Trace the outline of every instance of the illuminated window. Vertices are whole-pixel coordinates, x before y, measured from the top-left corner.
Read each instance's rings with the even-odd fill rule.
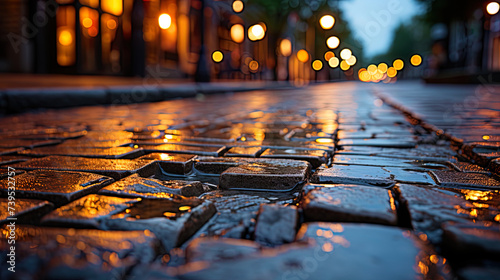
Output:
[[[123,10],[123,0],[102,0],[101,3],[101,9],[105,12],[118,16],[122,14]]]
[[[74,64],[76,56],[75,53],[75,11],[74,7],[70,6],[60,6],[57,10],[56,17],[57,27],[56,32],[57,40],[56,44],[57,54],[57,63],[62,66],[69,66]]]

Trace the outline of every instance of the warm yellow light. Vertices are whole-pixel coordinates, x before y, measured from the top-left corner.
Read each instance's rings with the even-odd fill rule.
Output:
[[[171,16],[165,13],[160,15],[158,21],[159,21],[159,25],[161,29],[168,29],[171,25]]]
[[[340,53],[340,57],[345,60],[349,59],[351,57],[352,53],[352,51],[351,50],[346,48],[347,49],[343,49]]]
[[[292,51],[292,44],[290,40],[285,38],[286,39],[282,39],[280,43],[280,52],[282,55],[287,57],[291,55]]]
[[[484,135],[482,136],[483,140],[489,140],[490,138],[490,136],[488,135]]]
[[[83,27],[88,28],[90,28],[91,27],[93,23],[92,19],[87,17],[88,18],[84,18],[82,21],[82,23]]]
[[[113,30],[117,27],[117,23],[116,20],[112,19],[110,19],[106,22],[108,23],[106,24],[109,29]]]
[[[69,31],[65,30],[64,30],[60,32],[59,37],[59,43],[64,46],[68,46],[72,44],[73,40],[72,35]]]
[[[367,68],[367,70],[370,75],[374,75],[377,71],[378,69],[376,65],[372,64],[373,65],[369,65]]]
[[[329,15],[325,15],[321,17],[319,22],[320,22],[321,27],[324,29],[330,29],[334,26],[335,20],[333,16]]]
[[[334,142],[333,139],[327,138],[317,138],[315,141],[318,143],[325,144],[332,143]]]
[[[234,12],[239,13],[243,11],[244,7],[244,5],[242,1],[238,0],[237,0],[233,2],[232,7]]]
[[[327,46],[331,49],[335,49],[336,48],[339,46],[340,42],[339,38],[335,36],[332,36],[328,38],[326,42]]]
[[[222,61],[223,59],[223,53],[220,51],[214,51],[212,54],[212,58],[214,62],[218,63]]]
[[[370,81],[371,75],[367,72],[369,71],[364,70],[362,72],[361,70],[358,74],[360,81],[366,82]]]
[[[122,14],[123,8],[123,0],[102,0],[101,3],[101,7],[104,12],[107,12],[114,15],[119,16]]]
[[[386,63],[380,63],[377,68],[379,72],[381,72],[383,74],[387,72],[388,66]]]
[[[353,55],[352,55],[345,61],[351,66],[352,66],[356,64],[357,60],[357,58]]]
[[[422,57],[420,55],[416,54],[411,57],[410,61],[413,66],[417,66],[421,65],[422,61]]]
[[[340,64],[340,68],[344,71],[345,71],[349,70],[350,66],[345,60],[342,60]]]
[[[373,79],[378,82],[383,78],[384,74],[381,73],[377,71],[373,76]]]
[[[252,72],[256,72],[257,71],[259,67],[259,63],[257,61],[253,60],[249,63],[249,68]]]
[[[393,66],[397,71],[398,69],[398,71],[403,69],[404,67],[404,63],[401,59],[397,59],[393,62]]]
[[[244,29],[243,25],[239,24],[236,24],[232,26],[230,30],[230,34],[231,38],[234,42],[239,43],[243,42],[244,38]]]
[[[248,36],[250,40],[255,41],[263,39],[265,35],[265,31],[263,26],[260,24],[256,24],[251,26],[250,26],[248,30]]]
[[[500,9],[500,4],[496,2],[491,2],[486,6],[486,10],[489,15],[494,15],[498,13]]]
[[[340,62],[338,58],[336,57],[331,57],[333,58],[329,59],[328,63],[331,68],[335,68],[338,67]]]
[[[309,59],[309,54],[306,50],[302,49],[297,52],[297,59],[302,62],[304,63],[308,61]]]
[[[397,74],[397,70],[393,67],[389,67],[387,70],[387,76],[391,78],[395,77]]]
[[[335,57],[335,54],[331,51],[327,51],[324,56],[325,60],[325,61],[329,61],[331,58]]]
[[[314,60],[312,64],[312,68],[316,71],[318,71],[322,69],[323,67],[323,63],[319,60]]]

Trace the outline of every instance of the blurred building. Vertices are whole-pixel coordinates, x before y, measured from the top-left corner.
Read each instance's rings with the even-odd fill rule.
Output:
[[[216,15],[205,14],[204,24],[200,23],[201,0],[17,0],[3,0],[0,12],[0,38],[1,42],[0,57],[0,71],[7,72],[124,75],[143,75],[148,66],[155,71],[154,75],[165,77],[182,77],[194,74],[200,53],[202,25],[210,36],[206,36],[207,58],[213,50],[232,51],[239,47],[231,39],[228,26],[221,28],[224,21],[235,21],[231,16],[223,14],[217,9],[209,9],[220,13]],[[218,67],[211,63],[212,68]]]

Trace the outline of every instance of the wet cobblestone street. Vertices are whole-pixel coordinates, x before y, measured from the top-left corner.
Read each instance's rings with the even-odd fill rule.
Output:
[[[2,237],[0,241],[0,279],[499,279],[500,271],[500,102],[498,92],[476,95],[477,104],[459,109],[452,104],[472,104],[466,97],[478,92],[476,88],[462,89],[471,94],[437,95],[419,85],[402,83],[392,87],[347,82],[317,85],[295,90],[264,91],[229,94],[199,95],[194,98],[128,105],[82,107],[3,116],[0,131],[0,220]],[[16,274],[7,271],[10,251],[9,183],[15,181],[15,252]],[[9,168],[15,168],[15,176],[11,176]],[[448,112],[442,108],[456,108]]]

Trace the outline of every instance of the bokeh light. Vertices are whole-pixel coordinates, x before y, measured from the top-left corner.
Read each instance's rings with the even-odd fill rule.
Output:
[[[290,40],[286,38],[284,39],[282,39],[280,43],[280,52],[282,55],[287,57],[291,55],[292,51],[292,44]]]
[[[212,53],[212,58],[214,62],[218,63],[222,61],[223,59],[223,54],[222,52],[217,50]]]
[[[377,68],[379,72],[382,72],[380,73],[385,74],[387,72],[388,66],[386,63],[380,63]]]
[[[422,61],[422,57],[420,55],[416,54],[411,57],[410,61],[413,66],[417,66],[421,65]]]
[[[242,12],[244,8],[244,4],[243,2],[239,0],[235,0],[232,4],[233,11],[237,13],[238,13]]]
[[[356,64],[357,60],[357,58],[353,55],[352,55],[345,61],[351,66],[352,66]]]
[[[395,77],[397,74],[397,70],[393,67],[389,67],[387,70],[387,76],[391,78]]]
[[[335,36],[332,36],[328,38],[326,42],[327,46],[331,49],[334,49],[338,47],[340,43],[340,39],[339,38]]]
[[[376,65],[372,64],[373,65],[369,65],[367,68],[367,70],[370,75],[375,75],[373,74],[377,73],[378,68],[377,67]]]
[[[334,26],[335,22],[335,20],[333,16],[329,15],[325,15],[321,17],[319,22],[320,22],[321,27],[326,30],[330,29]]]
[[[343,49],[340,53],[340,57],[345,60],[349,59],[351,57],[352,53],[352,51],[351,50],[346,48],[347,49]]]
[[[331,58],[335,57],[335,54],[331,51],[327,51],[326,53],[325,51],[324,57],[325,61],[327,61],[328,62]]]
[[[496,2],[491,2],[486,6],[486,10],[489,15],[494,15],[498,13],[500,9],[500,4]]]
[[[329,59],[328,63],[331,68],[335,68],[338,67],[340,62],[338,58],[336,57],[331,57],[333,58]]]
[[[64,46],[68,46],[72,44],[73,40],[72,35],[69,31],[65,30],[62,30],[59,35],[59,39],[58,39],[60,44]]]
[[[165,13],[160,15],[158,20],[160,28],[163,29],[168,29],[171,25],[171,16]]]
[[[304,63],[308,61],[309,59],[309,54],[306,50],[302,49],[297,52],[297,59],[302,62]]]
[[[82,21],[82,23],[83,27],[88,28],[90,28],[91,27],[93,23],[92,19],[87,17],[88,18],[84,18]]]
[[[393,63],[393,67],[397,70],[399,71],[403,69],[404,67],[404,62],[400,59],[396,59]]]
[[[253,60],[249,63],[249,67],[250,71],[254,73],[258,71],[259,65],[259,63],[257,61]]]
[[[230,35],[232,40],[237,43],[240,43],[244,41],[244,29],[243,25],[239,24],[236,24],[232,26],[230,30]]]
[[[345,60],[342,60],[340,63],[340,68],[344,71],[345,71],[349,70],[350,66]]]
[[[318,60],[314,60],[312,64],[312,68],[316,71],[318,71],[322,69],[323,67],[323,65],[322,61]]]
[[[248,38],[253,41],[255,41],[263,39],[265,35],[265,30],[262,24],[257,24],[250,26],[248,30]]]

